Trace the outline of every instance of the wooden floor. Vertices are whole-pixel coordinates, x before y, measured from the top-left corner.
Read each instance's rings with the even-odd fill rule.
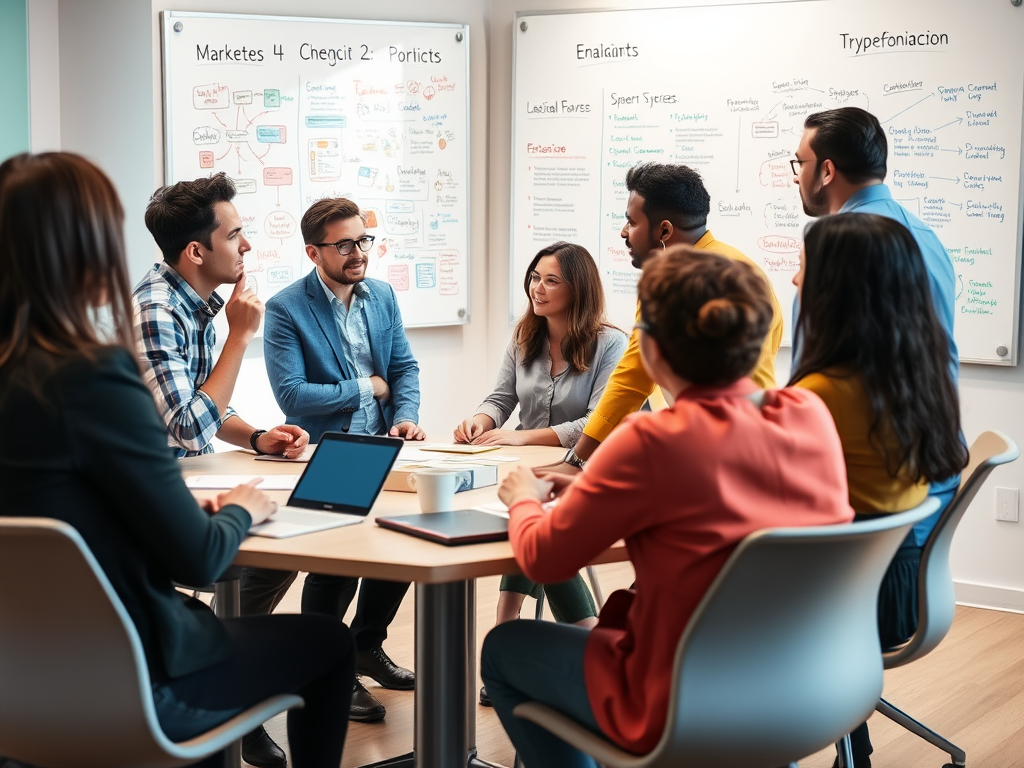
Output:
[[[886,673],[885,698],[966,749],[970,768],[1008,768],[1024,765],[1024,615],[960,607],[951,632],[937,650],[917,663]],[[350,724],[342,768],[356,767],[412,750],[413,693],[381,690],[368,680],[367,687],[387,706],[386,720],[376,724]],[[869,721],[876,753],[872,756],[872,768],[941,768],[949,757],[877,714]],[[481,758],[507,766],[512,765],[513,751],[492,709],[477,707],[477,741]],[[392,627],[385,648],[397,663],[413,668],[413,598],[411,589]],[[493,624],[498,578],[489,578],[478,581],[478,644]],[[630,585],[633,577],[629,564],[598,566],[599,579],[606,596],[612,590]],[[835,752],[829,749],[801,761],[802,768],[830,768]],[[283,715],[268,723],[268,730],[279,743],[287,747]],[[280,609],[284,611],[298,611],[300,578]],[[522,613],[532,616],[533,602],[528,599]]]

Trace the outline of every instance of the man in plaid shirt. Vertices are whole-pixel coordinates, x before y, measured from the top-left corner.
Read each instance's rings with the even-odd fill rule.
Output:
[[[269,430],[257,430],[242,420],[228,405],[246,349],[262,320],[264,308],[254,292],[245,288],[243,255],[252,248],[242,233],[241,219],[231,201],[235,193],[234,185],[223,173],[158,189],[146,210],[146,224],[164,255],[164,262],[156,265],[136,287],[133,296],[135,311],[135,334],[142,373],[168,429],[168,444],[179,458],[212,452],[212,437],[261,453],[282,454],[290,458],[300,455],[308,443],[308,434],[297,426],[285,425]],[[215,337],[213,318],[223,307],[230,331],[218,361],[213,360]],[[233,283],[233,290],[226,303],[214,290],[223,283]]]
[[[153,195],[144,218],[164,257],[137,286],[133,294],[135,339],[142,373],[168,430],[168,444],[179,458],[212,452],[213,437],[265,454],[281,454],[294,459],[308,446],[309,435],[297,425],[281,425],[268,431],[253,428],[228,407],[245,351],[262,321],[264,308],[254,292],[245,288],[243,256],[251,247],[242,232],[242,222],[232,202],[236,187],[224,174],[161,188]],[[286,768],[286,755],[261,726],[243,738],[242,754],[246,762],[259,768]],[[214,363],[215,332],[212,319],[223,308],[230,329],[219,359]],[[226,303],[214,290],[225,282],[234,286]]]

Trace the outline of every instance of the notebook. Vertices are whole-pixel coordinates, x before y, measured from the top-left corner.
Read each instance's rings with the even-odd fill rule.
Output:
[[[363,522],[375,502],[404,442],[394,438],[329,432],[324,434],[297,482],[286,505],[281,507],[265,522],[251,527],[249,533],[270,538],[284,538]]]
[[[506,540],[508,536],[508,519],[500,516],[476,509],[466,509],[449,512],[426,513],[398,516],[376,517],[376,523],[383,527],[446,545],[458,545]]]

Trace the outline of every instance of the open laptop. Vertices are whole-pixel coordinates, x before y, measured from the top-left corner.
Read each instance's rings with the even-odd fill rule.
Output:
[[[249,533],[270,538],[284,538],[362,522],[371,510],[404,443],[402,439],[329,432],[324,434],[296,484],[286,505],[281,507],[265,522],[251,527]]]

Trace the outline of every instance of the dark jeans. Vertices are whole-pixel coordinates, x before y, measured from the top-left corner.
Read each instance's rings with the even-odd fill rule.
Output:
[[[280,615],[243,617],[223,621],[234,649],[230,658],[216,666],[153,686],[157,716],[166,735],[173,741],[182,741],[206,731],[247,708],[277,694],[294,693],[304,697],[305,708],[290,710],[286,716],[292,768],[319,768],[339,765],[346,733],[355,672],[355,654],[350,631],[336,619],[323,616]],[[223,751],[197,764],[205,768],[222,768],[226,759]]]
[[[485,686],[503,726],[527,768],[597,768],[597,762],[536,724],[515,717],[512,712],[515,706],[526,701],[536,701],[552,707],[596,733],[601,734],[591,709],[585,685],[583,661],[589,630],[577,626],[539,621],[522,620],[498,624],[486,637],[482,649],[481,672]]]
[[[387,636],[387,628],[393,620],[410,585],[404,583],[363,578],[358,600],[356,613],[351,627],[356,649],[360,651],[367,651],[382,645]],[[277,606],[297,576],[296,572],[247,567],[242,569],[240,588],[240,609],[243,616],[265,615],[271,613]],[[304,582],[301,604],[302,614],[326,614],[342,620],[356,594],[359,578],[332,576],[309,573]]]
[[[916,545],[913,530],[894,557],[882,580],[879,593],[878,616],[880,642],[883,649],[896,647],[907,641],[916,632],[918,613],[918,575],[923,547]],[[873,752],[866,721],[850,734],[855,767],[859,768]],[[936,520],[949,504],[955,494],[955,489],[934,495],[940,500],[940,509],[931,519]]]
[[[574,623],[597,616],[597,609],[590,591],[579,573],[573,579],[552,584],[539,585],[523,575],[507,575],[502,577],[499,589],[539,598],[542,590],[547,597],[553,615],[556,621],[562,623]]]

